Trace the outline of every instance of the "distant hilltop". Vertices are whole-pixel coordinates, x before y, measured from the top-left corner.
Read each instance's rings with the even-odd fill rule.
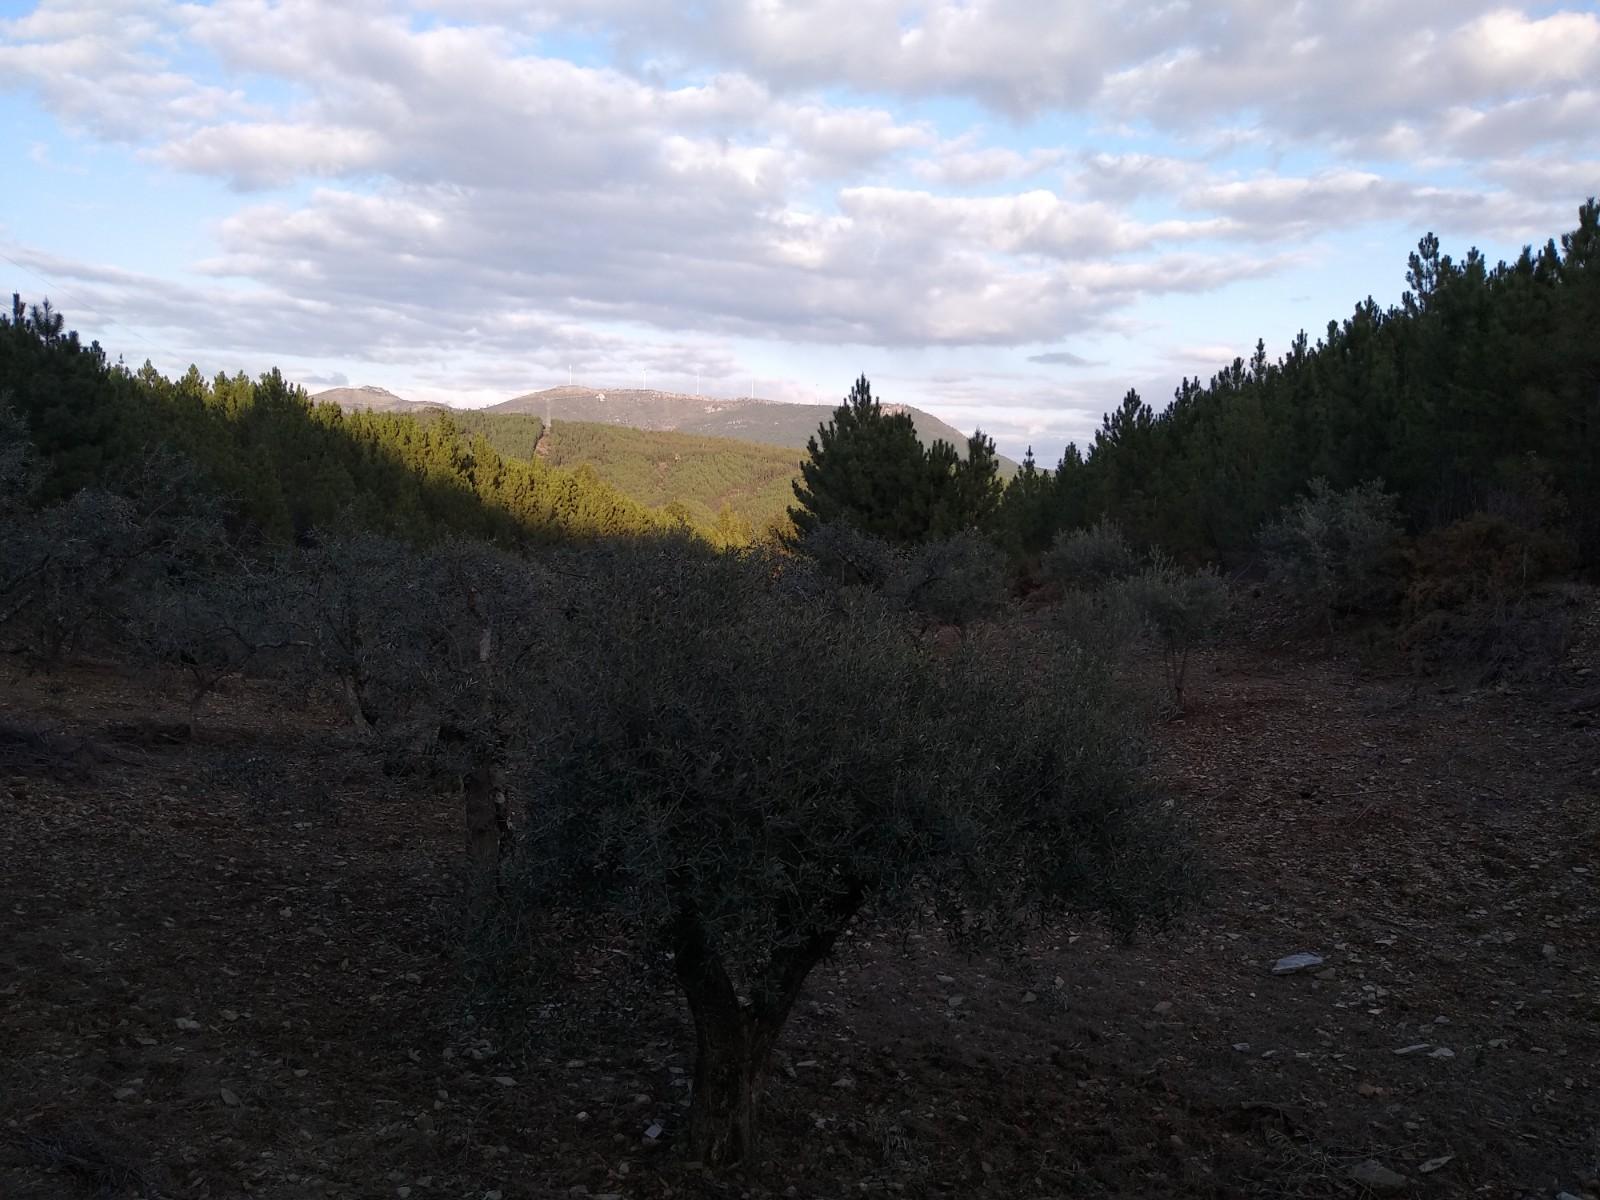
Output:
[[[599,423],[645,430],[692,433],[804,450],[811,436],[832,417],[836,405],[781,402],[752,397],[717,398],[650,389],[626,388],[609,389],[564,385],[522,395],[481,410],[493,413],[523,414],[553,421]],[[380,387],[337,388],[314,395],[313,400],[335,402],[342,408],[390,412],[436,409],[440,406],[406,400]],[[967,435],[931,414],[906,404],[883,404],[885,412],[909,414],[924,445],[943,439],[965,453]],[[1008,475],[1016,464],[1001,458],[1002,471]]]
[[[442,409],[442,405],[407,400],[383,388],[369,385],[358,387],[340,387],[317,393],[311,397],[312,401],[333,403],[347,411],[401,412]]]

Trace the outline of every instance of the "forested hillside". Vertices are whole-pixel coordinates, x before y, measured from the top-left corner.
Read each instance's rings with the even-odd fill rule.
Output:
[[[817,429],[833,416],[834,405],[785,402],[748,398],[717,398],[648,389],[599,389],[580,385],[558,387],[517,397],[484,410],[492,414],[524,414],[561,422],[591,423],[653,431],[673,431],[804,450]],[[935,416],[909,405],[892,405],[891,410],[909,415],[921,444],[930,448],[941,439],[964,453],[968,436]],[[1002,475],[1007,477],[1018,465],[1007,458],[998,459]]]
[[[344,520],[420,538],[451,530],[510,543],[645,532],[676,524],[603,483],[591,470],[568,471],[499,453],[482,437],[468,438],[449,416],[345,412],[333,403],[316,404],[274,370],[254,380],[242,375],[204,379],[195,368],[173,381],[147,365],[135,373],[111,364],[98,344],[84,345],[47,303],[29,310],[15,297],[9,314],[0,314],[0,399],[21,416],[42,467],[35,500],[45,505],[90,486],[122,491],[138,477],[145,487],[191,469],[230,512],[236,532],[282,543]]]
[[[784,519],[785,508],[793,499],[791,484],[798,474],[801,454],[791,448],[675,432],[652,432],[602,425],[557,421],[546,442],[550,463],[561,468],[589,463],[606,482],[650,508],[680,508],[693,525],[717,528],[734,541],[745,541]]]
[[[545,427],[541,418],[531,414],[456,409],[448,415],[469,437],[483,436],[498,453],[513,460],[537,456],[550,466],[566,469],[589,467],[609,486],[649,508],[658,509],[710,535],[721,544],[744,544],[784,524],[786,507],[793,499],[791,483],[798,475],[801,455],[792,449],[733,439],[597,423],[557,420],[541,442]]]
[[[1376,479],[1395,494],[1411,531],[1439,528],[1477,511],[1570,533],[1587,563],[1600,553],[1600,212],[1592,199],[1581,208],[1576,230],[1493,267],[1475,249],[1456,261],[1430,233],[1406,265],[1408,289],[1399,305],[1381,309],[1369,298],[1314,342],[1303,333],[1274,361],[1260,343],[1250,361],[1237,360],[1207,381],[1184,379],[1164,412],[1130,391],[1084,451],[1070,445],[1054,473],[1040,471],[1030,456],[1008,493],[1003,522],[1014,546],[1036,554],[1059,532],[1111,516],[1142,543],[1155,543],[1193,558],[1233,557],[1249,549],[1263,524],[1320,477],[1337,489]]]

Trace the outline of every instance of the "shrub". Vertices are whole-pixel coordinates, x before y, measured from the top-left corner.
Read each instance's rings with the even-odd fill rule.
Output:
[[[859,586],[882,591],[904,568],[904,551],[882,538],[862,531],[842,521],[816,525],[798,545],[798,552],[813,563],[824,577],[841,586]]]
[[[1408,610],[1413,617],[1437,609],[1457,608],[1477,603],[1503,604],[1527,594],[1534,585],[1572,567],[1576,558],[1569,540],[1543,529],[1518,523],[1501,516],[1479,513],[1419,537],[1411,553],[1411,576],[1406,597]]]
[[[570,614],[539,686],[525,696],[526,745],[511,782],[527,800],[526,898],[537,905],[622,911],[671,959],[698,1033],[688,1152],[709,1164],[749,1156],[755,1138],[757,1100],[769,1056],[804,981],[866,907],[888,922],[939,919],[960,936],[994,933],[1040,909],[1083,907],[1105,910],[1126,925],[1167,911],[1182,891],[1185,845],[1142,780],[1143,741],[1131,710],[1101,662],[1071,648],[1009,629],[980,630],[942,658],[923,643],[913,622],[880,595],[848,588],[826,606],[795,599],[769,555],[700,555],[685,547],[642,545],[609,551],[560,578]]]
[[[1067,590],[1050,609],[1053,625],[1068,642],[1085,654],[1113,663],[1121,663],[1138,643],[1145,627],[1144,618],[1135,606],[1129,588],[1120,584],[1090,589]]]
[[[1434,609],[1414,616],[1401,628],[1397,643],[1410,659],[1412,669],[1422,674],[1465,672],[1479,682],[1540,677],[1563,660],[1571,643],[1574,622],[1567,601],[1559,596],[1529,596],[1502,603],[1481,602],[1452,609]]]
[[[185,570],[165,572],[149,582],[129,608],[122,625],[132,652],[145,660],[180,670],[189,680],[188,725],[192,736],[204,701],[227,680],[252,669],[266,667],[269,657],[291,652],[297,647],[298,630],[292,592],[276,560],[255,563],[230,555],[218,563],[190,563]]]
[[[1226,584],[1212,567],[1188,572],[1166,560],[1160,559],[1120,585],[1134,614],[1158,639],[1162,652],[1165,678],[1173,705],[1179,712],[1183,709],[1187,669],[1192,650],[1215,635],[1225,614],[1228,594]]]
[[[1312,481],[1307,495],[1287,507],[1278,519],[1263,528],[1257,541],[1274,576],[1296,596],[1312,600],[1331,619],[1335,614],[1390,606],[1398,596],[1402,565],[1401,546],[1402,529],[1395,496],[1384,491],[1379,482],[1370,482],[1339,492],[1322,479]]]
[[[77,650],[89,633],[121,639],[137,611],[165,589],[181,586],[224,542],[219,514],[205,507],[198,507],[186,496],[190,474],[169,455],[155,455],[119,491],[85,489],[55,504],[35,509],[20,501],[0,528],[0,628],[13,646],[54,664]]]
[[[799,546],[800,560],[811,564],[821,578],[843,588],[864,588],[880,594],[897,607],[933,622],[961,626],[1000,610],[1007,598],[1005,558],[990,541],[975,531],[967,531],[909,546],[899,546],[841,523],[817,526]]]
[[[313,652],[312,671],[337,682],[356,726],[380,734],[397,754],[445,756],[451,769],[468,772],[479,758],[496,756],[515,702],[535,672],[538,648],[554,631],[548,573],[510,555],[473,541],[445,541],[421,551],[381,535],[359,533],[327,537],[295,559],[302,636]]]
[[[1061,531],[1041,560],[1041,571],[1046,579],[1057,583],[1069,590],[1093,589],[1128,578],[1139,570],[1139,557],[1116,524],[1105,518],[1090,528]]]
[[[1406,596],[1406,611],[1398,642],[1417,670],[1427,673],[1468,668],[1483,679],[1536,675],[1562,659],[1571,633],[1571,619],[1559,599],[1538,595],[1539,585],[1573,567],[1576,557],[1571,541],[1556,532],[1485,513],[1478,513],[1420,537],[1411,552],[1411,577]]]
[[[900,570],[888,584],[888,592],[909,610],[939,623],[964,627],[974,620],[996,613],[1007,601],[1006,563],[1002,554],[988,539],[972,530],[920,544],[904,556]]]

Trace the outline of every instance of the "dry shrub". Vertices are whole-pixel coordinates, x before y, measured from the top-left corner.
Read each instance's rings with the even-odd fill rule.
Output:
[[[1540,595],[1505,604],[1481,603],[1454,610],[1432,610],[1407,623],[1400,633],[1399,644],[1418,673],[1426,675],[1465,673],[1482,682],[1536,678],[1547,673],[1564,658],[1572,636],[1572,619],[1569,602],[1560,595]]]
[[[1410,555],[1411,575],[1406,597],[1408,613],[1414,617],[1444,609],[1457,609],[1481,603],[1504,603],[1525,597],[1534,586],[1573,567],[1574,551],[1567,538],[1542,528],[1530,527],[1500,516],[1478,513],[1420,537]]]
[[[1575,555],[1569,539],[1550,530],[1522,525],[1502,516],[1478,513],[1420,537],[1410,555],[1411,571],[1399,641],[1415,669],[1427,674],[1467,671],[1484,680],[1528,677],[1543,674],[1562,659],[1570,639],[1571,617],[1565,597],[1542,586],[1572,567]]]

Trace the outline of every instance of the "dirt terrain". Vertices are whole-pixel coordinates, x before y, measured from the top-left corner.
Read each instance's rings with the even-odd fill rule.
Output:
[[[1213,877],[1209,903],[1172,931],[1116,945],[1092,924],[1045,929],[1013,958],[966,956],[929,937],[863,939],[815,975],[784,1038],[766,1101],[764,1163],[710,1176],[680,1154],[692,1041],[669,979],[621,934],[573,951],[568,967],[530,982],[464,986],[461,812],[416,782],[354,770],[338,719],[292,697],[245,685],[215,699],[193,741],[168,736],[180,691],[103,666],[36,675],[0,667],[0,723],[48,730],[48,740],[0,752],[0,1197],[338,1197],[787,1196],[1231,1197],[1600,1195],[1600,660],[1581,646],[1558,681],[1535,689],[1479,689],[1369,675],[1326,649],[1222,650],[1199,665],[1189,714],[1162,729],[1160,772],[1203,832]],[[1273,963],[1298,951],[1322,957],[1321,967],[1275,977]]]

